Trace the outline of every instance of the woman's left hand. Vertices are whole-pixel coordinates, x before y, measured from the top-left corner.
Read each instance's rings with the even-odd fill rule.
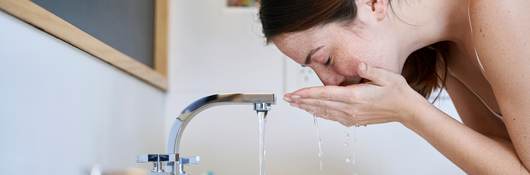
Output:
[[[322,118],[337,121],[346,126],[354,126],[393,122],[400,122],[404,124],[415,117],[415,110],[419,107],[428,104],[427,100],[411,88],[407,83],[403,76],[383,69],[371,67],[363,63],[359,65],[358,73],[360,77],[370,81],[364,83],[346,86],[330,86],[306,88],[285,95],[284,99],[289,102],[292,106],[300,108]]]

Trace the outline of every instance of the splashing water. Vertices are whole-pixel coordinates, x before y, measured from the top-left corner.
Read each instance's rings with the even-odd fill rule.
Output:
[[[316,130],[318,141],[317,145],[318,147],[318,155],[317,153],[319,160],[319,167],[320,171],[323,171],[323,163],[322,156],[323,158],[322,144],[322,140],[318,123],[317,117],[314,115],[313,117],[314,121],[314,125]]]
[[[258,128],[259,138],[258,142],[259,156],[259,174],[261,175],[265,175],[265,156],[266,152],[265,147],[265,134],[266,116],[266,112],[259,112],[257,113],[258,117],[258,123],[259,127]]]

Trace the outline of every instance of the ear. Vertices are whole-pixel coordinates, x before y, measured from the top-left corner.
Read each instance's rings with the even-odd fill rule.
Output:
[[[389,6],[389,1],[391,0],[360,0],[365,2],[364,3],[364,4],[369,7],[371,14],[373,14],[378,21],[379,21],[383,20],[386,16]]]

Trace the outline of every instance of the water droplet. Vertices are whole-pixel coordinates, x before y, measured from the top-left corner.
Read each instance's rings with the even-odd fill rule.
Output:
[[[357,163],[357,161],[355,157],[353,155],[353,159],[352,157],[350,162],[352,165],[356,165]]]
[[[319,159],[319,167],[320,171],[323,171],[323,162],[322,158],[323,154],[322,147],[322,140],[319,127],[318,122],[316,115],[313,115],[315,129],[316,129],[318,141],[317,145],[318,147],[318,151],[317,155]]]
[[[351,165],[354,168],[352,172],[353,174],[357,174],[357,158],[356,154],[357,144],[356,145],[357,139],[357,127],[347,128],[346,131],[346,138],[344,143],[347,154],[347,156],[345,159],[345,161],[347,165]]]

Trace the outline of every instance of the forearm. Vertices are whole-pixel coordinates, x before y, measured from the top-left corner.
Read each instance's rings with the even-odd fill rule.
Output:
[[[502,174],[525,175],[530,174],[520,161],[512,145],[501,140],[496,140],[488,137],[466,126],[450,117],[430,104],[426,103],[415,109],[414,116],[403,124],[421,136],[433,145],[440,152],[469,174],[492,175]]]

